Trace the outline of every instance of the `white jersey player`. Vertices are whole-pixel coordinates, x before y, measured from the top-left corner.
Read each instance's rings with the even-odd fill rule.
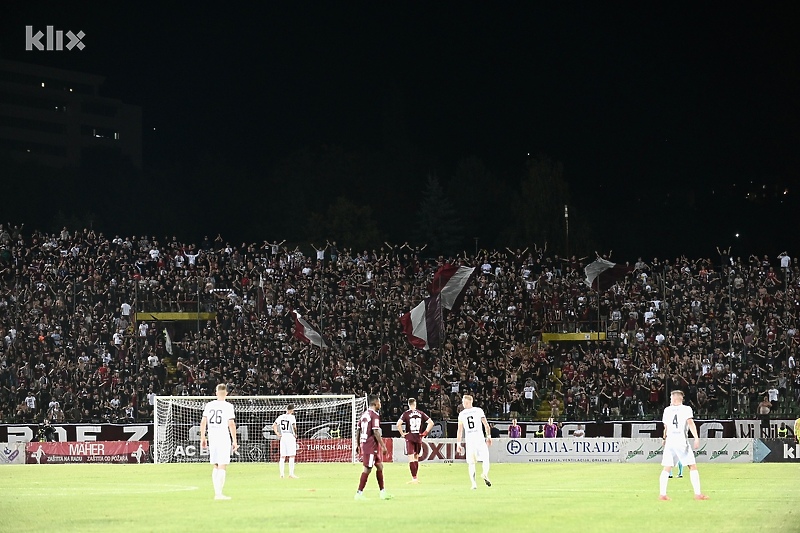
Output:
[[[693,448],[698,449],[700,442],[696,426],[693,419],[693,412],[692,408],[683,404],[684,393],[678,389],[671,392],[671,404],[665,408],[662,420],[664,425],[662,471],[660,475],[660,500],[669,500],[667,493],[667,486],[672,468],[677,461],[690,468],[690,478],[695,494],[695,499],[705,500],[709,498],[701,492],[699,475],[693,450],[687,439],[687,428],[694,438]]]
[[[466,394],[461,398],[464,408],[458,416],[457,447],[457,452],[462,453],[461,439],[463,434],[466,446],[466,460],[468,464],[471,486],[473,490],[477,489],[476,478],[476,461],[480,461],[482,465],[482,477],[486,486],[490,487],[491,483],[488,476],[490,465],[488,446],[492,445],[490,429],[484,411],[480,408],[472,406],[473,399],[471,395]]]
[[[227,466],[230,462],[231,453],[238,449],[234,410],[233,405],[225,400],[228,391],[226,384],[219,384],[216,388],[217,399],[207,403],[204,409],[200,427],[200,445],[202,450],[208,445],[210,461],[214,466],[212,473],[212,481],[215,491],[215,500],[227,500],[231,498],[221,493],[225,483]],[[206,428],[208,432],[208,443],[206,439]]]
[[[272,428],[274,433],[280,436],[280,460],[279,465],[280,477],[284,479],[285,465],[285,461],[288,456],[289,462],[289,478],[297,478],[294,472],[295,464],[295,457],[297,453],[297,443],[296,438],[297,434],[296,421],[294,414],[294,405],[288,403],[286,413],[279,416],[273,424]]]

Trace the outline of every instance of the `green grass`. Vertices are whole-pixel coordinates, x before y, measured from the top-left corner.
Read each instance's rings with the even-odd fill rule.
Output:
[[[380,501],[373,472],[366,493],[370,501],[356,503],[353,499],[361,465],[298,464],[299,480],[278,479],[276,464],[231,464],[225,490],[232,501],[214,501],[209,465],[37,465],[0,467],[0,531],[161,531],[165,532],[198,531],[394,531],[410,526],[436,531],[496,531],[667,532],[696,531],[705,532],[800,531],[800,465],[789,464],[700,465],[703,490],[712,500],[695,502],[688,477],[669,481],[670,502],[657,501],[659,465],[553,463],[545,464],[496,464],[491,468],[492,487],[470,491],[466,464],[424,464],[420,470],[420,485],[408,485],[408,465],[388,464],[386,470],[387,489],[395,499]]]

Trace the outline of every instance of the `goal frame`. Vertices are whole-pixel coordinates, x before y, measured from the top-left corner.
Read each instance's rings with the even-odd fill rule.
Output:
[[[356,444],[358,419],[357,404],[358,400],[363,399],[366,405],[366,396],[362,397],[351,394],[340,395],[332,394],[320,394],[318,395],[251,395],[245,396],[233,395],[227,396],[225,400],[274,400],[284,404],[299,403],[303,400],[316,400],[325,399],[349,401],[352,426],[350,438],[351,444],[351,463],[357,463]],[[190,396],[156,395],[153,401],[153,443],[152,450],[153,462],[158,465],[159,461],[159,436],[160,420],[158,406],[160,402],[168,401],[173,399],[177,401],[199,401],[205,403],[216,399],[216,396]]]

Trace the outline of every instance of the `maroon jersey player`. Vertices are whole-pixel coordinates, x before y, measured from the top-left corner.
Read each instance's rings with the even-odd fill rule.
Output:
[[[418,471],[419,454],[421,451],[422,440],[431,430],[434,424],[432,419],[424,412],[416,409],[416,400],[411,397],[408,401],[408,409],[403,413],[397,423],[397,430],[406,441],[406,452],[409,458],[409,468],[413,479],[408,483],[418,483],[417,475]],[[427,425],[424,430],[422,428],[423,424]]]
[[[376,469],[376,477],[379,486],[381,499],[391,499],[390,495],[385,492],[383,473],[383,456],[389,454],[382,437],[379,412],[381,405],[378,395],[370,395],[368,399],[369,407],[360,417],[357,429],[357,453],[361,453],[364,468],[360,480],[355,499],[360,500],[366,499],[363,492],[373,465]]]

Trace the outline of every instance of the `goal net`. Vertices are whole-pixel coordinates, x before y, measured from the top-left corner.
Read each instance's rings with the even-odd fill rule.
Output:
[[[286,411],[287,404],[293,403],[297,422],[298,452],[296,458],[297,462],[356,462],[355,450],[356,426],[358,418],[367,406],[367,398],[350,395],[309,395],[305,396],[230,396],[226,398],[234,407],[239,447],[238,453],[231,457],[231,462],[270,462],[279,460],[279,436],[273,433],[272,425],[277,417]],[[216,398],[212,396],[156,396],[154,408],[154,429],[153,458],[155,463],[188,462],[203,462],[208,460],[208,450],[200,448],[200,424],[205,404]]]

